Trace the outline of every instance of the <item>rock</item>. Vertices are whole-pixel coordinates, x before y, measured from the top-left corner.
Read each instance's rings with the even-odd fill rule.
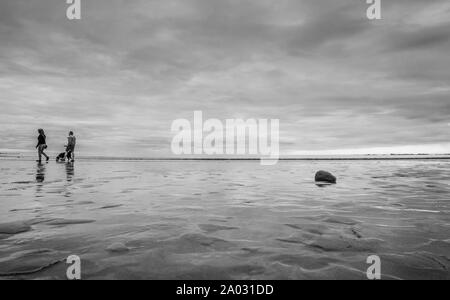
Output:
[[[23,222],[19,222],[21,221],[17,222],[13,222],[0,224],[0,234],[5,234],[12,235],[29,231],[31,230],[31,226]]]
[[[115,253],[119,253],[128,252],[129,250],[131,250],[122,243],[115,243],[107,247],[107,251]]]
[[[320,171],[316,173],[315,177],[315,181],[318,182],[336,183],[337,181],[335,176],[328,172],[324,171]]]

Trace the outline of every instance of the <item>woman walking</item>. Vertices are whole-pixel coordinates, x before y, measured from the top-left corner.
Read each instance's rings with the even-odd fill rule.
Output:
[[[36,147],[38,151],[38,155],[39,159],[37,162],[41,163],[41,160],[42,154],[45,158],[46,156],[46,161],[49,161],[49,156],[44,153],[44,151],[47,147],[46,142],[46,136],[43,129],[38,129],[39,136],[38,137],[38,143]]]

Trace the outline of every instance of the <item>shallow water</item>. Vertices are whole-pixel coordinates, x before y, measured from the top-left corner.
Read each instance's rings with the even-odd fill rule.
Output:
[[[78,161],[74,164],[57,164],[53,162],[41,166],[29,161],[0,160],[0,274],[2,279],[65,279],[67,266],[63,259],[73,254],[82,257],[82,279],[366,279],[366,258],[373,253],[381,257],[383,279],[450,279],[450,160],[364,161],[282,161],[277,166],[264,167],[255,161]],[[330,171],[339,177],[337,185],[317,186],[313,180],[315,172],[322,169]]]

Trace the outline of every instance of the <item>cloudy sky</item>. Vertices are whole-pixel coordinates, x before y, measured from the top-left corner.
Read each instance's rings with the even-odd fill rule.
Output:
[[[382,21],[369,21],[366,17],[366,0],[82,0],[82,21],[67,21],[65,0],[0,0],[0,149],[35,149],[36,129],[41,127],[46,130],[49,146],[55,151],[62,150],[68,130],[74,130],[78,138],[80,153],[100,155],[162,156],[170,154],[171,122],[178,118],[193,118],[193,111],[202,110],[206,118],[263,118],[280,119],[281,154],[413,152],[450,153],[450,0],[382,0]]]

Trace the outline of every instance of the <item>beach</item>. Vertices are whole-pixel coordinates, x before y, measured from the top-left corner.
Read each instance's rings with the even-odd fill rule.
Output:
[[[275,166],[261,166],[258,161],[182,161],[156,160],[150,161],[81,159],[74,163],[50,163],[40,165],[32,160],[2,159],[0,165],[0,279],[66,279],[66,258],[73,254],[82,259],[82,279],[287,279],[366,279],[367,256],[378,255],[381,260],[382,279],[450,279],[450,160],[440,159],[393,160],[281,161]],[[316,185],[313,175],[319,170],[328,170],[338,177],[336,185]]]

